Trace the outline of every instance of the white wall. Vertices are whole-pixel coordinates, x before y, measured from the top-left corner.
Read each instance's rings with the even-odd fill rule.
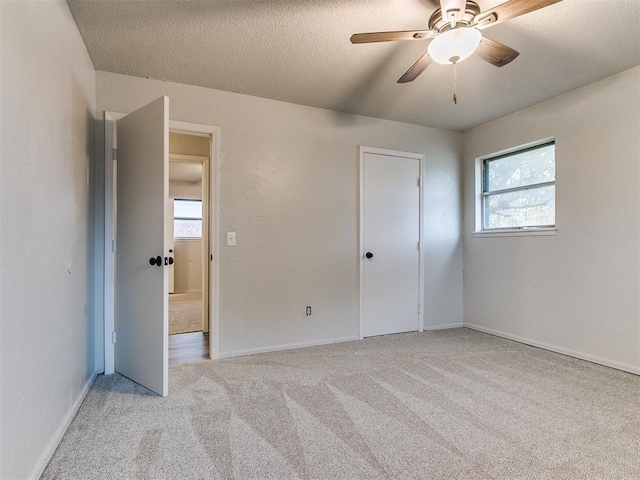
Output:
[[[194,199],[202,199],[202,183],[200,182],[196,183],[177,180],[170,180],[169,185],[169,195],[171,198]]]
[[[173,154],[178,154],[200,156],[208,157],[210,154],[209,150],[210,146],[210,139],[205,136],[190,135],[171,132],[169,142],[169,151]]]
[[[174,292],[177,293],[202,290],[202,266],[203,262],[202,239],[176,239],[174,242],[174,256],[175,260],[174,269]]]
[[[639,243],[640,67],[630,70],[472,130],[464,134],[465,239],[464,243],[465,323],[562,351],[640,373]],[[547,137],[556,137],[556,212],[557,236],[506,238],[474,238],[474,158]]]
[[[363,145],[425,153],[427,161],[425,192],[426,225],[424,243],[427,270],[425,316],[427,325],[462,322],[462,282],[460,134],[439,130],[335,112],[214,90],[101,72],[96,72],[98,110],[130,112],[164,94],[170,97],[171,119],[213,125],[221,128],[220,197],[220,351],[226,353],[306,342],[316,342],[355,337],[359,334],[358,291],[358,182],[359,146]],[[225,247],[224,237],[227,230],[237,231],[237,247]],[[313,306],[313,316],[305,317],[305,305]]]
[[[1,456],[0,477],[4,479],[26,479],[39,474],[83,396],[94,372],[94,324],[90,322],[93,306],[89,297],[93,284],[91,238],[93,234],[89,191],[93,178],[90,171],[93,154],[93,123],[95,115],[95,71],[66,4],[62,1],[30,2],[4,2],[0,3],[1,31],[1,108],[0,251],[2,256],[0,276],[0,309],[2,334],[0,342],[1,428]]]

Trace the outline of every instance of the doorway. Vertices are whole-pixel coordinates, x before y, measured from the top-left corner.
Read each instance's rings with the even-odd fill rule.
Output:
[[[209,165],[211,140],[209,136],[184,132],[170,131],[169,140],[169,197],[167,205],[167,243],[175,261],[169,268],[169,363],[183,363],[210,358],[209,351],[209,272],[207,267],[209,262]]]
[[[425,156],[419,154],[366,147],[361,147],[360,174],[360,281],[360,338],[412,331],[422,331],[424,323],[421,313],[423,298],[423,261],[421,252],[422,222],[422,194],[421,181]]]
[[[168,274],[173,252],[169,252],[166,223],[168,218],[169,142],[170,132],[202,137],[209,143],[209,172],[204,174],[202,182],[208,182],[209,202],[203,202],[203,220],[207,222],[208,250],[203,270],[208,274],[208,284],[203,291],[203,312],[208,312],[209,317],[200,334],[202,340],[205,327],[211,332],[208,343],[204,337],[205,358],[219,358],[218,317],[218,285],[219,279],[218,252],[218,219],[219,191],[217,175],[220,151],[220,129],[214,126],[169,120],[168,97],[163,98],[129,115],[113,112],[104,112],[105,127],[104,148],[105,157],[104,275],[103,280],[104,312],[104,374],[113,374],[116,370],[122,374],[123,359],[120,354],[126,343],[130,346],[129,351],[143,355],[134,365],[141,365],[162,373],[162,387],[150,389],[163,395],[167,395],[169,333],[168,328]],[[132,299],[141,304],[141,314],[122,314],[121,310],[126,304],[120,290],[127,291],[121,284],[116,293],[116,270],[121,281],[129,277],[122,269],[116,267],[117,257],[122,258],[126,250],[137,244],[144,246],[144,253],[136,255],[131,263],[141,272],[156,271],[155,275],[166,278],[154,291],[154,295],[161,295],[164,289],[164,301],[151,295],[133,295]],[[138,156],[127,161],[127,144],[119,145],[117,140],[120,124],[126,118],[138,117],[139,129],[147,126],[159,135],[156,137],[134,134],[139,149],[146,145],[158,151],[150,157],[152,165],[141,165]],[[157,251],[166,250],[162,269],[157,256],[152,264],[147,251],[152,242],[128,242],[124,235],[116,241],[117,230],[121,233],[150,232],[153,239],[162,238],[162,247]],[[116,322],[116,309],[120,319],[140,323],[143,318],[152,318],[152,330],[164,330],[164,334],[150,339],[149,330],[143,328],[135,338],[121,331],[122,321]],[[130,174],[126,170],[128,165],[142,171],[139,180],[133,182],[132,192],[139,192],[134,200],[121,197],[119,177],[128,178]],[[157,176],[148,172],[160,172],[156,183],[166,185],[164,200],[150,202],[148,196],[149,189],[141,187]],[[127,229],[116,229],[116,219],[120,220],[119,211],[127,218],[131,212],[146,212],[144,217]],[[159,235],[139,226],[150,219],[166,219]],[[165,320],[158,322],[163,315],[149,315],[151,307],[163,306]],[[148,380],[135,376],[134,381],[148,387]],[[158,354],[150,355],[143,353],[151,349]],[[156,211],[154,205],[159,205],[163,213]],[[135,288],[147,282],[134,283]],[[118,168],[121,159],[125,163]]]

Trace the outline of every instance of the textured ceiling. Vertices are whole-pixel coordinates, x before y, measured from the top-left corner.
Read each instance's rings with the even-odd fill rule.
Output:
[[[567,0],[485,30],[482,34],[520,51],[520,56],[510,64],[499,69],[474,56],[458,65],[458,105],[452,103],[452,66],[433,64],[413,83],[397,84],[397,80],[426,50],[426,41],[395,42],[352,46],[349,39],[353,32],[424,29],[435,7],[432,0],[264,0],[154,1],[68,0],[69,5],[96,69],[224,90],[301,104],[433,127],[461,131],[524,108],[640,64],[640,0]],[[477,0],[483,11],[503,2],[499,0]]]

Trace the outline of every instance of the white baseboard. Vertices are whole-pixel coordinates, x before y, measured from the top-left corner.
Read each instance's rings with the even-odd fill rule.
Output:
[[[423,331],[431,331],[448,329],[457,328],[463,327],[465,325],[461,322],[452,322],[454,323],[450,323],[435,325],[425,326]]]
[[[479,325],[464,322],[464,327],[512,340],[525,344],[547,350],[566,355],[616,369],[635,374],[640,376],[640,367],[629,365],[592,355],[579,352],[549,344],[507,333]]]
[[[318,341],[302,342],[267,347],[233,351],[229,352],[221,352],[218,358],[226,358],[242,356],[254,354],[288,350],[307,347],[316,346],[360,340],[360,336],[356,336],[352,337],[348,337],[322,340]]]
[[[94,372],[86,383],[77,399],[72,406],[65,417],[49,443],[46,449],[37,463],[32,473],[28,478],[34,480],[39,479],[47,465],[51,459],[62,438],[70,425],[85,398],[94,382],[97,376],[98,372]]]

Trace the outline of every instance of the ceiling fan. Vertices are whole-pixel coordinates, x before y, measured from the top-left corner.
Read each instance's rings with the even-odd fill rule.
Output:
[[[466,59],[475,52],[484,60],[498,67],[506,65],[515,59],[519,54],[516,50],[482,35],[481,30],[508,20],[557,3],[562,0],[511,0],[483,12],[475,0],[440,0],[440,7],[429,17],[428,30],[419,30],[359,33],[352,35],[350,40],[354,44],[394,41],[427,39],[429,43],[428,50],[397,82],[404,83],[413,81],[428,67],[432,60],[442,64],[456,64]]]

